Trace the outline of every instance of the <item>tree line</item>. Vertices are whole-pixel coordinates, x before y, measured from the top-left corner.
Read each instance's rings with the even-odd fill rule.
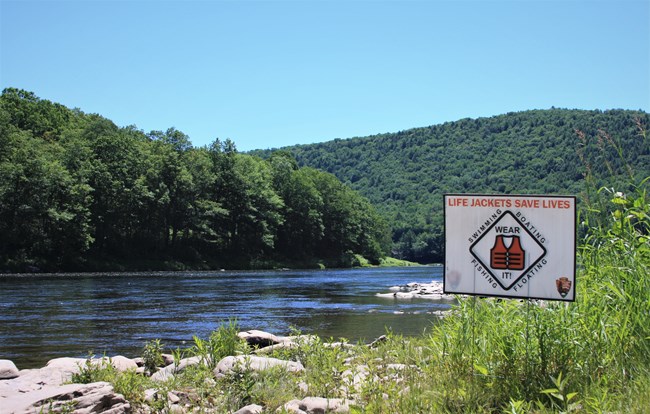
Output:
[[[206,147],[193,147],[188,136],[174,128],[146,133],[133,126],[119,127],[100,115],[90,114],[42,99],[25,90],[6,88],[0,99],[0,269],[19,270],[32,267],[49,270],[90,270],[136,266],[140,262],[156,268],[167,261],[186,264],[191,267],[250,267],[265,261],[287,262],[303,260],[326,259],[339,265],[348,263],[353,252],[376,262],[390,250],[389,226],[371,203],[330,174],[299,165],[289,152],[278,151],[266,159],[238,152],[232,140],[216,140]]]

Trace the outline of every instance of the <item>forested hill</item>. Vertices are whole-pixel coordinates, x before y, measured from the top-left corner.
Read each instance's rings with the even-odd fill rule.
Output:
[[[597,111],[551,109],[511,113],[490,118],[468,119],[432,126],[379,135],[284,148],[295,156],[300,165],[313,167],[332,173],[368,198],[387,219],[392,226],[394,255],[422,262],[433,262],[442,260],[442,196],[446,193],[578,194],[585,189],[583,180],[587,165],[597,177],[607,177],[607,183],[613,183],[612,174],[624,177],[629,174],[621,159],[628,161],[637,176],[649,175],[650,169],[649,145],[639,134],[639,123],[649,126],[649,115],[644,112],[621,110]],[[267,158],[272,150],[253,152]],[[621,178],[620,183],[630,182]]]
[[[301,266],[321,263],[336,266],[353,264],[359,254],[374,262],[387,253],[391,244],[388,226],[370,203],[330,174],[306,167],[299,168],[290,155],[280,153],[266,160],[251,155],[238,153],[233,142],[216,140],[209,146],[198,148],[192,146],[188,136],[173,128],[145,133],[133,126],[121,128],[100,115],[88,114],[39,98],[30,92],[7,87],[0,97],[0,270],[136,270],[177,268],[264,267],[275,265]]]

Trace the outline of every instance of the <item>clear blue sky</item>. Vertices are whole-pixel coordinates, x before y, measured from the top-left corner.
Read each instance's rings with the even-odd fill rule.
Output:
[[[133,124],[146,132],[174,127],[188,134],[194,145],[201,146],[217,138],[232,138],[240,151],[361,136],[530,109],[560,108],[604,109],[620,108],[650,110],[650,2],[629,0],[591,1],[251,1],[0,1],[1,27],[0,86],[28,89],[40,97],[104,116],[121,126]]]

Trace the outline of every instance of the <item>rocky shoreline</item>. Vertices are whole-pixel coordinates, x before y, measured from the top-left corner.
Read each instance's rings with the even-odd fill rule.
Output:
[[[112,385],[106,382],[99,382],[87,384],[78,384],[72,383],[73,375],[79,374],[87,359],[64,357],[50,360],[45,367],[37,369],[27,369],[19,370],[11,360],[0,360],[0,403],[2,414],[21,413],[61,412],[67,407],[74,405],[75,409],[74,413],[89,413],[93,412],[115,414],[131,412],[131,405],[123,396],[114,392]],[[110,359],[110,363],[118,370],[123,371],[130,369],[137,369],[138,365],[134,360],[121,356],[116,356]],[[99,364],[106,362],[100,359],[95,359],[90,363]]]
[[[166,407],[165,412],[179,414],[194,412],[211,413],[219,412],[195,404],[198,397],[186,389],[161,392],[169,382],[189,367],[197,365],[213,366],[208,356],[194,356],[174,361],[174,355],[162,354],[163,365],[150,375],[146,370],[143,358],[129,358],[122,356],[98,358],[53,358],[43,368],[19,370],[11,360],[0,360],[0,411],[4,414],[70,413],[77,414],[101,413],[110,414],[151,414],[156,411],[146,403],[163,400]],[[242,355],[230,355],[223,358],[214,366],[212,383],[216,385],[219,379],[235,373],[247,372],[260,372],[273,369],[294,373],[301,373],[306,369],[301,362],[270,357],[266,355],[278,350],[289,349],[312,343],[328,348],[351,349],[361,346],[373,348],[387,339],[384,335],[367,345],[354,345],[344,342],[321,342],[317,337],[310,335],[288,336],[284,337],[257,330],[238,332],[237,336],[249,346],[250,352]],[[144,391],[144,402],[134,404],[116,392],[109,382],[73,383],[74,379],[93,367],[103,368],[109,365],[118,372],[132,371],[143,376],[148,376],[152,382],[161,384],[161,388],[151,388]],[[319,413],[349,413],[352,400],[314,396],[308,396],[301,399],[294,399],[285,403],[277,412],[300,414]],[[368,378],[368,367],[348,361],[346,370],[341,373],[341,387],[345,387],[347,395],[353,395]],[[398,380],[400,371],[408,368],[400,364],[387,364],[385,373],[390,380]],[[263,412],[264,407],[253,404],[239,408],[234,414],[258,414]],[[308,384],[298,384],[304,394],[308,394]]]

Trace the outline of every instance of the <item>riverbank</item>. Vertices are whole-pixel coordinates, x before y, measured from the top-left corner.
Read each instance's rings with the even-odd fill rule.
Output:
[[[10,361],[0,359],[0,405],[3,413],[99,413],[112,414],[195,413],[224,413],[247,414],[274,413],[308,414],[325,413],[412,413],[467,412],[464,402],[468,392],[487,401],[481,409],[474,407],[471,412],[503,412],[487,403],[496,391],[494,382],[485,382],[483,367],[477,366],[468,373],[457,367],[451,370],[457,376],[448,376],[450,358],[439,353],[440,337],[426,336],[407,338],[391,334],[384,335],[367,344],[322,338],[312,335],[277,336],[263,331],[238,331],[235,323],[223,326],[205,339],[196,338],[191,347],[165,353],[159,341],[147,342],[140,357],[128,358],[123,356],[76,358],[58,358],[37,369],[18,370]],[[582,398],[572,406],[571,412],[598,412],[594,407],[609,406],[608,412],[643,413],[647,406],[650,378],[647,372],[598,403]],[[543,392],[536,402],[510,400],[511,413],[555,413],[562,407],[545,400]],[[578,401],[574,394],[564,387],[554,391],[558,395]],[[595,384],[578,394],[588,396],[598,392],[599,386]],[[568,386],[565,379],[559,386]]]
[[[72,273],[123,272],[185,271],[254,270],[307,269],[340,269],[364,267],[406,267],[423,266],[421,264],[391,257],[380,258],[378,262],[373,263],[359,254],[344,254],[339,257],[331,258],[312,257],[299,259],[291,258],[232,260],[215,259],[211,260],[186,261],[166,259],[157,259],[93,258],[78,263],[55,267],[50,264],[46,265],[31,263],[14,263],[7,267],[0,269],[0,275],[5,274]]]
[[[145,345],[142,357],[130,359],[123,356],[76,358],[58,358],[51,360],[43,368],[18,370],[11,360],[0,360],[0,403],[4,413],[85,412],[118,414],[163,412],[186,413],[199,409],[203,413],[235,412],[241,414],[281,411],[287,413],[321,413],[328,412],[347,413],[354,409],[364,387],[375,378],[378,361],[373,355],[390,340],[388,336],[381,336],[369,344],[352,344],[346,341],[325,341],[314,335],[279,336],[259,330],[236,332],[236,324],[231,323],[222,327],[206,340],[196,338],[193,347],[164,354],[159,341],[153,341]],[[416,367],[386,359],[382,366],[382,380],[399,384],[406,373]]]

